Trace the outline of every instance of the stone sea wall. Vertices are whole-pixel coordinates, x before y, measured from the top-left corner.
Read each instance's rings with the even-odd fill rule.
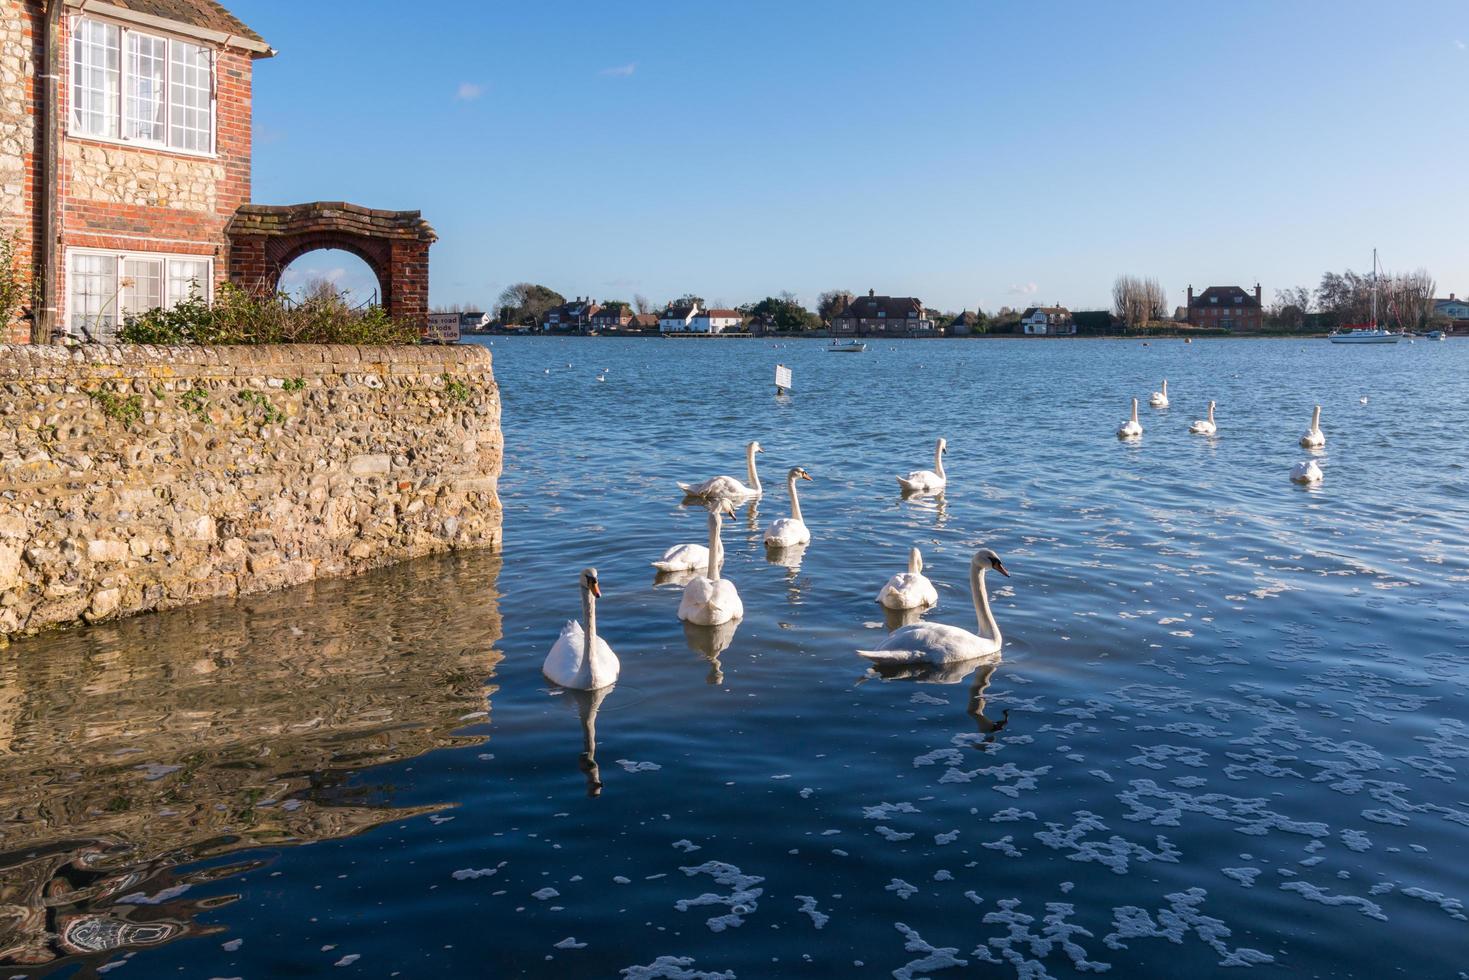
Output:
[[[283,346],[195,348],[0,346],[0,643],[5,636],[177,606],[203,599],[264,591],[363,570],[449,549],[499,546],[501,516],[497,485],[501,462],[498,391],[488,350],[476,346],[424,347]]]

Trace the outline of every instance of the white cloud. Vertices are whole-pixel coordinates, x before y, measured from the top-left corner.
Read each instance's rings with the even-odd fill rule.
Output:
[[[600,74],[604,76],[615,77],[629,77],[633,75],[637,67],[637,62],[631,62],[624,65],[611,67],[603,69]]]
[[[1454,42],[1456,48],[1462,51],[1469,47],[1463,40],[1457,40],[1457,38]]]
[[[1021,284],[1011,284],[1008,291],[1013,295],[1023,295],[1027,296],[1032,295],[1038,292],[1038,286],[1034,281]]]
[[[456,94],[456,99],[460,101],[473,101],[478,99],[484,94],[484,86],[478,83],[466,82],[461,82],[458,87]]]

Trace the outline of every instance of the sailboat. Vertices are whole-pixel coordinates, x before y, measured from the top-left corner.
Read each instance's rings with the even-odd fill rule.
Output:
[[[1376,248],[1373,253],[1372,288],[1372,319],[1370,324],[1362,325],[1348,325],[1330,334],[1328,338],[1332,343],[1343,344],[1397,344],[1402,337],[1402,333],[1394,333],[1383,328],[1377,323],[1377,290],[1378,260]]]

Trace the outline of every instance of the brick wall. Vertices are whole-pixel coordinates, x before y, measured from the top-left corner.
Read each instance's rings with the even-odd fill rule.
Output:
[[[363,570],[439,551],[499,545],[500,405],[488,350],[478,346],[396,347],[307,346],[190,348],[0,345],[0,643],[6,635],[172,607],[208,598],[262,591]]]
[[[39,222],[34,219],[37,157],[37,113],[41,18],[38,0],[0,0],[0,235],[17,237],[19,265],[29,274],[39,247]],[[0,342],[29,342],[30,322],[15,319],[0,323]]]

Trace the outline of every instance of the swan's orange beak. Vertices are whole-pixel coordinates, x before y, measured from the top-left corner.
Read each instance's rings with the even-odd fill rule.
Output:
[[[599,584],[596,580],[592,580],[589,584],[589,588],[594,597],[600,598],[602,594],[601,595]]]
[[[813,477],[808,473],[803,472],[801,475],[801,479],[808,481],[813,481]]]
[[[1010,577],[1010,574],[999,559],[995,559],[992,563],[993,567],[999,572],[1006,577]]]

